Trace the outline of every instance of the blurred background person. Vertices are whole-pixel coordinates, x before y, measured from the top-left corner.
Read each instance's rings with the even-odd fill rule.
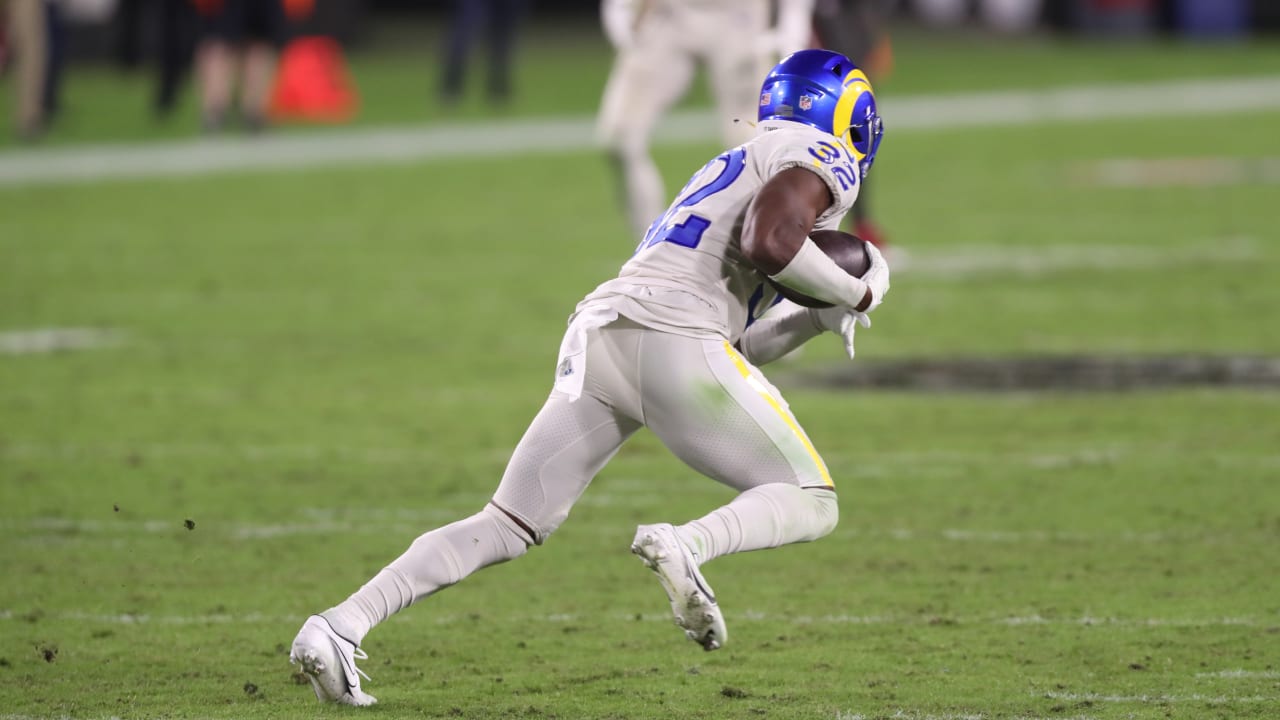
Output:
[[[150,40],[154,38],[156,50],[156,84],[152,102],[156,117],[167,117],[173,112],[191,64],[195,42],[195,13],[190,0],[118,0],[115,17],[115,53],[117,62],[124,68],[135,69],[142,64]]]
[[[662,177],[650,153],[651,136],[658,121],[688,91],[699,63],[706,67],[725,146],[737,146],[753,137],[760,83],[767,69],[784,55],[809,46],[811,0],[722,0],[603,0],[601,23],[617,54],[605,88],[597,122],[597,138],[616,165],[629,222],[636,240],[642,239],[650,224],[667,208],[668,200]]]
[[[15,130],[20,139],[30,140],[39,136],[44,130],[43,88],[47,64],[46,18],[42,0],[5,0],[3,5],[6,17],[7,33],[15,84]]]
[[[887,24],[897,0],[817,0],[814,6],[813,23],[815,38],[819,47],[842,53],[851,59],[866,73],[874,88],[880,91],[883,81],[892,71],[893,57]],[[869,184],[864,180],[858,200],[846,221],[850,232],[882,248],[886,245],[885,233],[872,218]],[[898,250],[890,256],[890,260],[901,260],[902,252]],[[892,118],[888,118],[887,125],[892,132]]]
[[[504,105],[510,101],[512,93],[511,66],[517,31],[526,11],[526,0],[453,0],[445,46],[446,50],[439,94],[441,102],[447,106],[456,105],[462,97],[471,52],[481,26],[485,26],[488,56],[487,71],[487,98],[492,105]]]
[[[66,0],[44,0],[46,51],[46,64],[41,91],[41,99],[45,129],[55,122],[61,111],[62,81],[66,64],[68,41],[68,32],[62,4]]]
[[[240,117],[246,129],[256,133],[267,125],[267,105],[274,80],[277,49],[283,44],[286,31],[284,10],[279,0],[194,0],[201,17],[200,40],[196,58],[201,92],[202,125],[206,132],[216,132],[224,129],[229,119],[239,66]]]
[[[66,33],[61,11],[56,0],[0,0],[0,16],[5,17],[8,48],[7,53],[15,75],[15,130],[20,140],[32,141],[44,134],[60,110],[61,80],[66,47]]]

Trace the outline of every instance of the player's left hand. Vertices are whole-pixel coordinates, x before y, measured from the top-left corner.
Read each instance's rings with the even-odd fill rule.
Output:
[[[858,312],[839,306],[810,310],[816,325],[825,331],[840,335],[843,340],[847,356],[852,360],[855,356],[854,338],[857,326],[868,328],[872,325],[869,316],[865,313]]]

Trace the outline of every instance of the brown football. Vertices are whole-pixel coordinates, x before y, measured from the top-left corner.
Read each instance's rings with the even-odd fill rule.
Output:
[[[870,261],[865,248],[865,241],[849,233],[838,230],[815,230],[809,234],[809,238],[829,257],[848,273],[859,278],[870,268]],[[831,304],[803,294],[770,280],[771,285],[785,298],[805,307],[818,308],[832,307]]]

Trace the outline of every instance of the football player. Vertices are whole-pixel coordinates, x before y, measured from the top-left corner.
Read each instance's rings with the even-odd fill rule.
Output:
[[[730,503],[683,525],[660,523],[638,526],[631,549],[655,572],[686,635],[708,651],[722,647],[729,637],[717,600],[700,567],[720,556],[819,539],[833,530],[839,517],[834,482],[825,464],[777,390],[757,368],[827,330],[841,334],[851,357],[854,330],[883,299],[889,287],[889,271],[880,253],[867,244],[871,267],[860,279],[845,272],[806,236],[814,229],[834,229],[853,203],[877,152],[883,129],[867,77],[845,56],[825,50],[804,50],[787,57],[769,73],[758,96],[758,135],[716,157],[695,173],[616,277],[600,285],[576,306],[561,345],[552,391],[517,446],[493,497],[478,513],[418,537],[406,551],[342,603],[308,619],[292,643],[291,658],[311,680],[318,699],[362,706],[376,701],[362,689],[355,660],[366,657],[358,647],[371,628],[397,612],[484,567],[519,557],[554,533],[593,478],[631,435],[646,426],[687,465],[740,492]],[[775,300],[774,283],[834,306],[820,310]]]
[[[762,73],[785,54],[810,46],[812,0],[778,0],[775,13],[769,0],[603,0],[601,17],[606,33],[617,52],[604,92],[597,126],[598,139],[616,164],[630,224],[637,239],[643,236],[653,219],[662,213],[669,201],[661,175],[649,151],[650,138],[657,122],[688,90],[698,63],[705,65],[721,124],[721,133],[725,146],[734,146],[752,138],[757,85]]]

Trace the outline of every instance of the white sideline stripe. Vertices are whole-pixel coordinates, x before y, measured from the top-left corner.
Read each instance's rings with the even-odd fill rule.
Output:
[[[0,354],[17,355],[49,353],[58,351],[88,349],[119,344],[123,337],[118,331],[90,328],[39,328],[27,330],[19,330],[0,332]]]
[[[327,166],[412,163],[463,157],[509,156],[591,149],[595,118],[588,116],[322,131],[251,138],[206,139],[132,144],[109,144],[50,149],[25,149],[0,152],[0,187],[76,183],[115,179],[204,175],[231,171],[297,169]],[[891,131],[1011,126],[1159,115],[1218,114],[1246,111],[1280,109],[1280,76],[1259,76],[1076,87],[1031,91],[1009,91],[886,98],[882,108]],[[663,122],[655,138],[662,143],[715,141],[719,125],[709,110],[674,113]]]
[[[1218,114],[1280,108],[1280,76],[1255,76],[1070,87],[1036,91],[1003,91],[884,99],[882,113],[889,129],[957,128],[967,126],[1011,126],[1120,118],[1131,118],[1168,114]]]
[[[1205,695],[1196,693],[1185,695],[1163,694],[1116,695],[1096,693],[1075,693],[1051,691],[1041,695],[1049,699],[1078,702],[1083,701],[1111,703],[1165,704],[1195,702],[1215,705],[1237,703],[1268,703],[1280,701],[1280,695],[1257,695],[1241,696]]]
[[[725,613],[735,621],[804,626],[815,625],[910,626],[944,624],[962,626],[1016,626],[1030,624],[1085,627],[1172,628],[1225,627],[1252,627],[1264,625],[1253,618],[1238,617],[1204,618],[1102,618],[1092,617],[1049,619],[1035,617],[1035,622],[1010,622],[1016,617],[991,615],[981,616],[866,616],[846,614],[830,614],[818,616],[775,615],[755,610]],[[287,615],[213,613],[186,615],[157,615],[146,613],[97,613],[69,610],[38,616],[37,621],[64,621],[122,625],[277,624],[301,623],[306,617]],[[501,616],[496,619],[502,622],[563,624],[578,622],[606,623],[652,622],[665,624],[671,621],[670,613],[557,613],[542,615]],[[419,616],[434,625],[466,624],[476,622],[475,614],[427,615]],[[27,621],[30,616],[0,609],[0,621]]]

